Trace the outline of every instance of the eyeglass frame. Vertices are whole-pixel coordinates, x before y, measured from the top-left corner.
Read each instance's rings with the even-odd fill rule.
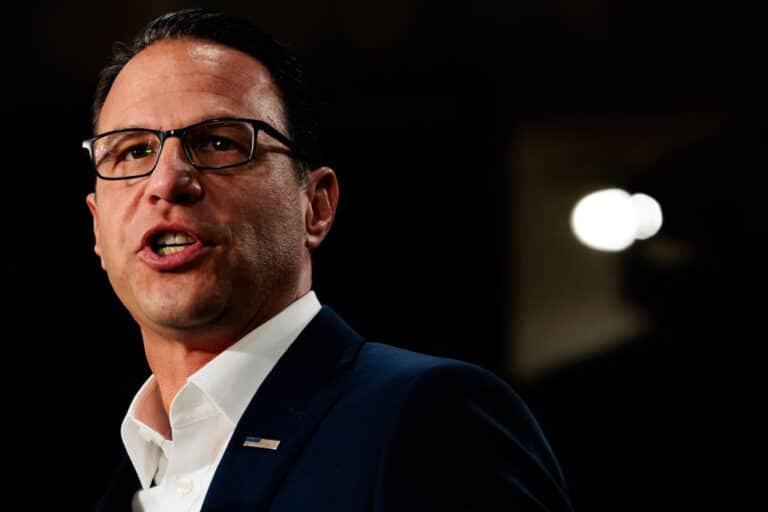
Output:
[[[104,180],[115,181],[145,177],[153,173],[157,166],[166,140],[175,137],[179,138],[186,157],[190,165],[199,170],[220,170],[244,165],[253,160],[256,149],[259,131],[261,130],[285,146],[290,150],[294,158],[301,161],[307,161],[295,143],[272,126],[263,120],[231,117],[227,118],[214,118],[205,120],[180,128],[168,130],[156,130],[148,128],[126,128],[108,131],[83,140],[81,144],[82,148],[88,151],[92,165],[97,177]],[[219,166],[203,166],[194,163],[192,155],[184,136],[188,130],[207,124],[217,122],[244,122],[250,124],[254,131],[251,152],[247,159],[241,162]],[[99,173],[94,154],[93,145],[100,138],[120,133],[133,132],[131,131],[145,132],[155,134],[159,140],[159,147],[155,161],[151,169],[146,173],[122,177],[107,177]]]

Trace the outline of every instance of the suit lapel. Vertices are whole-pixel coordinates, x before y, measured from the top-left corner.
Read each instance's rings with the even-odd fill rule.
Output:
[[[353,362],[363,341],[351,328],[328,307],[324,306],[280,360],[254,396],[237,426],[213,478],[201,512],[245,510],[253,511],[266,509],[280,484],[316,426],[344,389],[347,374],[344,370]],[[260,442],[254,437],[279,442],[277,449],[272,442]]]

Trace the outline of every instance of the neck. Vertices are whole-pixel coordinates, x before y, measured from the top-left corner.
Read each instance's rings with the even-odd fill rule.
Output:
[[[160,331],[141,326],[142,335],[147,362],[157,382],[165,414],[169,416],[170,406],[175,396],[186,383],[188,378],[218,355],[254,329],[276,315],[290,304],[311,290],[311,273],[300,280],[293,293],[287,295],[284,300],[272,303],[269,308],[263,308],[255,313],[245,322],[237,322],[241,328],[212,328],[201,330],[189,330],[176,332]]]
[[[169,416],[170,405],[178,392],[186,383],[189,377],[209,362],[230,345],[234,343],[234,341],[225,346],[219,346],[203,349],[189,345],[179,341],[166,339],[143,332],[144,346],[148,364],[156,379],[166,417]]]

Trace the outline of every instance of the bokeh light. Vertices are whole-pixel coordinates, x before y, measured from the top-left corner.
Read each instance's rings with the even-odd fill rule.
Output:
[[[633,244],[635,240],[649,238],[656,234],[661,227],[663,219],[661,207],[656,200],[645,194],[630,195],[627,191],[615,187],[594,192],[582,198],[574,207],[571,217],[571,227],[577,239],[587,246],[597,250],[613,252],[624,250]]]

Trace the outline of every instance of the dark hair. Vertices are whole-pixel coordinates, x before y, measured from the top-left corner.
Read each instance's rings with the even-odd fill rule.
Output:
[[[285,117],[287,134],[301,150],[303,159],[294,159],[298,179],[322,161],[318,142],[316,118],[306,81],[305,72],[302,66],[286,47],[245,19],[229,15],[217,10],[195,8],[168,13],[151,21],[128,43],[116,42],[109,62],[100,72],[92,106],[93,124],[95,128],[105,100],[117,76],[130,59],[152,44],[161,40],[190,38],[205,40],[233,48],[249,55],[261,62],[270,73],[279,93]]]

